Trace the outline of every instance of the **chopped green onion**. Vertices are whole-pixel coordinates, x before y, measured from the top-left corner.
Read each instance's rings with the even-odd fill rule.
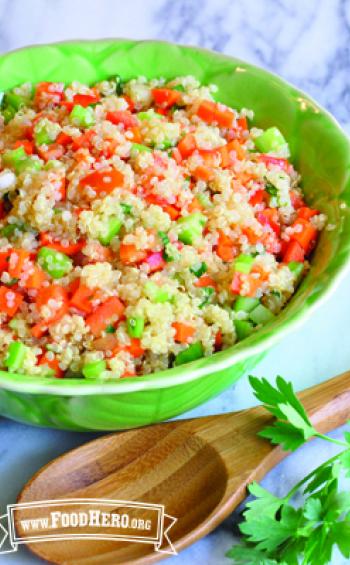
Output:
[[[272,183],[268,182],[267,182],[265,186],[265,190],[269,195],[273,197],[277,197],[278,195],[278,191],[277,187],[275,187]]]
[[[255,298],[239,296],[235,302],[234,307],[234,311],[237,312],[251,312],[255,307],[259,305],[260,302],[259,299]]]
[[[249,274],[251,270],[253,265],[254,259],[251,255],[241,254],[234,260],[234,267],[237,272],[240,272],[245,274]]]
[[[180,218],[177,222],[180,227],[179,234],[179,240],[184,243],[190,245],[194,244],[201,238],[204,226],[207,220],[207,218],[199,212],[194,213]]]
[[[106,246],[110,244],[112,240],[119,232],[122,226],[122,222],[118,217],[114,216],[109,218],[108,223],[104,232],[102,236],[101,234],[99,238],[100,243]]]
[[[116,84],[116,92],[117,96],[121,96],[123,93],[123,82],[121,76],[117,74],[114,79]]]
[[[120,203],[120,205],[125,215],[132,215],[132,205],[125,203]]]
[[[277,127],[272,127],[264,131],[265,132],[255,139],[255,145],[257,149],[263,153],[278,152],[286,148],[288,149],[288,145],[284,137]]]
[[[148,281],[144,286],[144,291],[145,289],[146,294],[151,301],[157,303],[162,303],[171,301],[173,295],[166,288],[160,287],[152,281]]]
[[[108,325],[105,329],[105,332],[108,334],[114,334],[116,332],[116,328],[112,325]]]
[[[26,354],[27,348],[22,342],[18,341],[14,341],[8,346],[7,354],[5,359],[4,364],[10,371],[15,371],[21,368],[23,364]]]
[[[86,378],[98,378],[101,374],[102,372],[106,370],[106,361],[102,360],[97,360],[86,364],[82,369],[83,376]]]
[[[185,92],[185,89],[183,85],[182,84],[178,84],[178,85],[172,87],[172,90],[175,90],[181,92]]]
[[[52,278],[57,279],[61,278],[71,271],[73,263],[71,259],[66,255],[54,249],[46,247],[42,247],[37,255],[38,261],[40,265]]]
[[[85,108],[79,105],[75,105],[69,116],[69,119],[72,124],[79,127],[89,127],[95,123],[95,118],[93,109],[89,106]]]
[[[214,295],[215,291],[213,287],[207,286],[209,287],[203,287],[202,290],[204,296],[204,300],[202,302],[199,306],[199,308],[202,308],[210,302],[213,295]]]
[[[255,324],[264,325],[266,324],[275,318],[275,315],[267,308],[261,304],[257,306],[251,311],[249,316],[251,321],[253,321]]]
[[[204,274],[207,270],[208,268],[206,263],[205,262],[201,262],[192,266],[190,269],[191,272],[198,277],[199,277]]]
[[[174,362],[175,366],[181,365],[199,359],[204,356],[204,352],[202,344],[199,341],[190,345],[185,349],[179,353],[177,355]]]
[[[236,333],[239,340],[242,340],[250,336],[254,331],[254,327],[252,323],[248,321],[244,320],[235,320],[234,324],[235,324]]]
[[[166,262],[171,262],[179,259],[179,252],[176,247],[173,244],[169,243],[167,243],[163,251],[163,257]]]
[[[166,232],[162,231],[158,231],[158,235],[162,242],[164,246],[165,246],[170,243],[169,237],[168,236]]]
[[[144,318],[140,317],[129,317],[127,320],[127,330],[130,337],[135,338],[141,338],[144,330]]]

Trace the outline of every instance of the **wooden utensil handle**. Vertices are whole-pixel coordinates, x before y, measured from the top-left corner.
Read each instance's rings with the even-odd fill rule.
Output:
[[[298,395],[305,407],[313,424],[320,432],[325,433],[346,423],[350,418],[350,370],[336,377],[317,385],[302,392]]]

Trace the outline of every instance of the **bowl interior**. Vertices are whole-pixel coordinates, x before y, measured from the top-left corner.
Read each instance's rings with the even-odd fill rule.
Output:
[[[74,379],[43,379],[0,372],[0,384],[6,387],[36,392],[40,390],[61,392],[67,394],[80,390],[84,393],[112,390],[120,392],[145,388],[163,387],[193,379],[211,371],[222,369],[267,348],[311,313],[314,307],[327,296],[349,263],[350,247],[350,145],[347,137],[332,117],[307,96],[272,74],[236,59],[201,49],[154,41],[104,40],[100,41],[78,41],[42,46],[30,47],[0,56],[0,89],[4,90],[25,82],[56,81],[70,82],[75,80],[90,83],[118,74],[127,79],[137,76],[173,78],[182,75],[193,75],[204,83],[215,83],[218,87],[216,99],[239,109],[243,107],[255,110],[254,124],[263,127],[275,125],[283,132],[291,147],[292,161],[302,176],[302,185],[308,202],[326,214],[334,229],[323,232],[313,258],[311,270],[288,305],[275,321],[243,342],[225,351],[190,364],[136,379],[124,379],[108,385],[91,384],[87,381]]]

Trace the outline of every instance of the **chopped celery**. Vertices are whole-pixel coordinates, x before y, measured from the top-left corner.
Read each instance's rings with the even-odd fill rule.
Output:
[[[207,265],[205,262],[201,262],[192,266],[190,269],[191,272],[198,277],[199,277],[204,274],[207,270]]]
[[[179,240],[186,244],[193,245],[201,238],[204,226],[206,222],[207,218],[199,212],[194,213],[180,218],[177,223],[180,227],[179,234]]]
[[[176,366],[191,362],[195,360],[199,359],[204,356],[204,352],[202,344],[199,341],[190,345],[185,349],[179,353],[177,355],[175,359],[174,364]]]
[[[14,341],[10,343],[8,348],[7,353],[4,364],[10,371],[15,371],[21,368],[23,364],[27,350],[27,348],[22,342],[18,341]]]
[[[48,170],[55,169],[62,167],[62,162],[61,162],[58,160],[53,159],[48,161],[47,162],[44,166],[44,170]]]
[[[150,147],[140,144],[136,143],[132,143],[131,150],[131,155],[134,156],[138,154],[139,153],[152,152],[152,150]]]
[[[251,321],[257,324],[265,325],[266,324],[275,318],[275,315],[267,308],[261,304],[257,306],[251,311],[249,316]]]
[[[235,324],[236,333],[239,340],[242,340],[250,336],[254,331],[254,327],[252,323],[248,321],[244,320],[235,320],[234,324]]]
[[[144,330],[144,318],[140,317],[130,317],[128,318],[127,319],[127,330],[130,337],[135,338],[141,338]]]
[[[2,157],[3,164],[14,169],[17,174],[19,174],[27,170],[41,170],[41,163],[37,160],[33,158],[28,156],[23,147],[23,145],[13,150],[9,150],[5,151]]]
[[[293,275],[298,279],[302,274],[304,270],[304,263],[295,261],[293,261],[289,263],[288,266]]]
[[[255,145],[257,149],[263,153],[278,152],[286,148],[288,149],[288,145],[284,137],[277,127],[272,127],[264,131],[265,132],[255,139]]]
[[[112,240],[119,232],[122,226],[122,221],[116,216],[114,216],[109,218],[108,223],[104,232],[99,238],[100,243],[106,246],[110,244]]]
[[[177,248],[172,244],[171,243],[167,243],[164,248],[163,253],[163,258],[164,258],[166,262],[171,262],[179,259],[179,252]]]
[[[52,278],[57,279],[61,278],[71,271],[72,267],[72,260],[66,255],[54,249],[46,247],[42,247],[37,255],[38,261],[40,265]]]
[[[95,123],[94,111],[92,107],[88,107],[84,108],[84,107],[79,105],[75,105],[72,111],[69,116],[69,119],[72,124],[79,127],[89,127]]]
[[[89,379],[90,378],[98,378],[101,374],[102,372],[106,370],[106,361],[102,360],[97,360],[86,364],[83,366],[82,371],[84,377]]]
[[[254,260],[254,256],[244,254],[240,254],[234,261],[234,266],[236,271],[239,272],[246,274],[249,274],[252,268]]]
[[[34,130],[34,138],[36,146],[47,145],[52,144],[54,140],[55,136],[56,135],[50,135],[50,133],[48,125],[45,120],[41,120],[35,125]]]
[[[236,301],[234,305],[234,311],[237,312],[243,311],[244,312],[251,312],[255,307],[259,305],[260,301],[256,298],[247,297],[243,296],[239,296]]]
[[[4,118],[5,124],[7,124],[13,119],[17,112],[16,109],[11,106],[7,106],[9,107],[5,107],[2,111],[2,114]]]
[[[153,302],[158,303],[162,303],[171,301],[172,295],[168,289],[159,286],[152,281],[148,281],[144,286],[144,289],[149,299]]]
[[[37,171],[41,170],[42,166],[39,160],[36,159],[31,157],[27,157],[27,158],[19,162],[16,171],[19,174],[25,171]]]
[[[150,110],[139,112],[137,115],[138,118],[143,121],[144,120],[148,120],[154,118],[162,118],[164,117],[160,114],[159,114],[152,109],[148,109]]]

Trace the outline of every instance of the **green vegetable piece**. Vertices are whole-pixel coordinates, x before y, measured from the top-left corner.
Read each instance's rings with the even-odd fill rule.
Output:
[[[201,238],[204,226],[207,220],[207,218],[199,212],[194,213],[180,218],[177,222],[181,228],[178,236],[180,241],[186,244],[190,245],[194,244]]]
[[[112,240],[119,232],[122,226],[122,222],[118,217],[114,216],[110,218],[109,217],[107,228],[103,235],[100,235],[99,239],[100,243],[106,246],[110,244]]]
[[[253,309],[250,313],[250,320],[257,324],[265,325],[266,324],[275,318],[275,315],[267,308],[261,304],[258,305],[258,306]]]
[[[185,92],[185,89],[183,85],[182,84],[178,84],[178,85],[172,87],[172,90],[175,90],[181,92]]]
[[[199,308],[202,308],[210,302],[213,295],[214,295],[215,291],[213,287],[207,286],[209,287],[206,287],[202,288],[202,292],[204,296],[204,300],[202,302],[199,306]]]
[[[42,169],[42,166],[39,160],[36,159],[31,157],[27,157],[27,158],[19,162],[17,168],[16,166],[16,171],[19,175],[23,172],[34,171],[38,171]]]
[[[2,236],[7,238],[13,236],[16,230],[20,231],[24,231],[25,227],[24,224],[8,224],[0,230],[0,233]]]
[[[95,118],[93,108],[89,107],[89,106],[85,108],[79,105],[75,105],[72,111],[69,116],[69,119],[72,124],[79,127],[85,127],[87,128],[91,126],[95,123]]]
[[[82,369],[83,376],[88,379],[94,379],[99,377],[100,376],[102,372],[106,370],[106,361],[102,360],[97,360],[86,364]]]
[[[42,247],[39,252],[37,256],[38,262],[40,265],[52,278],[57,279],[61,278],[65,275],[72,270],[73,263],[71,259],[66,255],[54,249],[46,247]]]
[[[116,75],[114,81],[115,79],[116,87],[116,92],[117,96],[121,96],[123,93],[123,82],[121,77],[119,76],[121,75]]]
[[[297,279],[299,279],[302,274],[304,270],[304,263],[300,262],[293,261],[289,263],[288,266],[290,270]]]
[[[277,127],[272,127],[264,131],[265,132],[255,139],[255,145],[258,150],[263,153],[278,152],[284,148],[288,148],[288,145],[284,137]]]
[[[151,301],[157,303],[163,303],[171,301],[172,297],[171,293],[165,288],[159,286],[152,281],[148,281],[144,286],[144,291],[145,289],[146,294]]]
[[[166,232],[162,231],[158,231],[158,235],[160,238],[164,246],[168,245],[170,242],[169,238]]]
[[[249,274],[252,268],[254,261],[254,257],[250,255],[242,254],[240,254],[234,261],[234,266],[236,271],[239,272],[246,274]]]
[[[13,92],[7,92],[5,96],[5,100],[4,101],[6,105],[13,108],[17,111],[22,107],[27,106],[28,102],[27,98],[24,97]]]
[[[116,332],[116,328],[112,325],[108,325],[105,329],[105,332],[108,334],[114,334]]]
[[[267,182],[265,186],[265,190],[269,195],[273,197],[277,197],[278,195],[278,191],[277,187],[275,187],[272,183],[268,182]]]
[[[151,109],[137,113],[137,118],[141,120],[142,121],[151,119],[156,117],[161,118],[163,118],[163,116],[159,114],[152,109]]]
[[[47,145],[48,145],[52,144],[54,140],[52,138],[49,134],[48,130],[44,121],[44,123],[39,122],[35,127],[34,130],[34,138],[36,146]]]
[[[196,194],[196,196],[197,199],[204,208],[211,208],[213,205],[211,201],[209,196],[205,193],[200,193]]]
[[[19,146],[18,148],[12,150],[8,150],[3,153],[2,160],[4,165],[13,168],[17,168],[20,162],[27,159],[27,154],[25,151],[23,146]]]
[[[19,341],[15,341],[9,344],[4,364],[10,371],[16,371],[22,367],[25,357],[27,351],[27,347],[23,343]]]
[[[234,305],[234,311],[237,312],[243,311],[244,312],[250,312],[256,307],[260,304],[260,303],[259,299],[255,298],[239,296],[236,301]]]
[[[171,262],[179,259],[179,252],[176,247],[173,244],[169,243],[167,244],[166,244],[164,249],[163,252],[163,258],[164,258],[166,262]]]
[[[130,337],[135,338],[141,338],[143,334],[144,328],[144,318],[140,317],[131,317],[127,318],[127,330]]]
[[[63,163],[58,160],[53,159],[48,161],[47,162],[44,166],[44,170],[49,170],[59,168],[61,168]]]
[[[254,328],[253,324],[249,321],[245,320],[235,320],[234,324],[235,326],[237,336],[240,341],[248,337],[254,332]]]
[[[132,215],[132,205],[125,203],[120,203],[120,205],[125,215]]]
[[[131,155],[134,156],[135,156],[139,153],[152,152],[152,150],[151,148],[141,144],[136,143],[132,143],[131,151]]]
[[[190,268],[190,270],[195,276],[199,277],[205,273],[206,272],[208,268],[206,263],[205,262],[201,262],[194,265]]]
[[[16,109],[11,106],[7,106],[9,107],[5,107],[2,111],[2,114],[4,118],[5,124],[8,124],[15,116],[17,112]]]
[[[179,353],[177,355],[174,362],[174,365],[177,366],[194,361],[203,357],[204,355],[204,350],[201,342],[197,342],[190,345],[185,349]]]

